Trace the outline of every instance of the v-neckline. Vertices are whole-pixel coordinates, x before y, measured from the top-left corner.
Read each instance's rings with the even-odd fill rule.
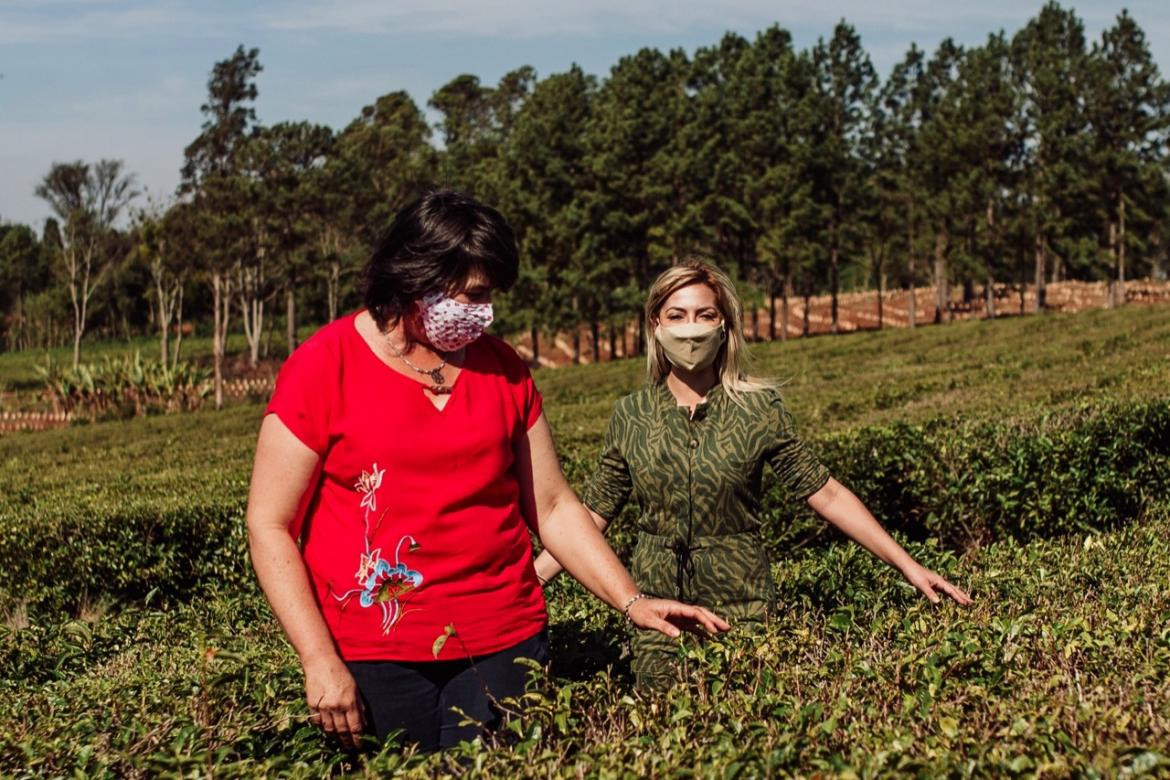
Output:
[[[429,406],[436,414],[441,415],[449,408],[469,363],[471,344],[467,345],[463,361],[463,365],[458,367],[458,373],[454,378],[450,386],[450,392],[443,394],[447,400],[440,406],[434,401],[439,397],[430,391],[428,386],[398,371],[386,361],[368,341],[358,327],[357,318],[366,310],[362,309],[354,314],[351,321],[352,331],[356,337],[360,341],[365,352],[388,372],[392,374],[400,380],[407,382],[418,388],[419,393]]]

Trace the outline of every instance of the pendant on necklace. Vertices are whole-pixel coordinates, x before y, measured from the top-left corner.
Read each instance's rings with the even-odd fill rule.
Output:
[[[442,386],[445,385],[445,378],[442,373],[440,368],[434,368],[429,371],[429,375],[436,385]]]

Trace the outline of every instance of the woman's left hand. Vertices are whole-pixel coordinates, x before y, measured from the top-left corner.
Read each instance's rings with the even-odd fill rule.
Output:
[[[730,624],[705,608],[672,600],[646,597],[633,602],[628,611],[628,617],[639,629],[656,630],[669,637],[676,638],[685,630],[702,635],[714,634],[730,630]]]
[[[973,599],[962,590],[939,575],[915,562],[911,562],[903,569],[903,574],[907,581],[920,591],[933,603],[939,603],[941,599],[939,592],[944,593],[959,604],[966,605],[973,603]]]

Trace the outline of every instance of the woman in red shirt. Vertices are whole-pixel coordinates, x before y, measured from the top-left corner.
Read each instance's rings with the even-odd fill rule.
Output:
[[[365,268],[365,309],[326,325],[294,352],[282,367],[258,439],[247,516],[253,565],[265,594],[301,660],[312,719],[351,748],[364,731],[382,739],[395,730],[429,750],[477,735],[476,727],[461,727],[457,707],[490,729],[499,722],[492,702],[523,691],[525,668],[516,658],[547,659],[547,612],[533,564],[530,528],[577,579],[638,626],[676,637],[681,627],[727,630],[728,624],[702,608],[642,595],[605,541],[562,475],[538,394],[526,366],[506,343],[482,333],[491,321],[491,294],[514,284],[519,266],[513,234],[497,211],[453,192],[435,192],[402,209]]]

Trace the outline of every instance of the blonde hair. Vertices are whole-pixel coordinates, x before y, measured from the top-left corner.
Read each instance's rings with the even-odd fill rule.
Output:
[[[771,388],[775,385],[768,380],[748,375],[747,370],[749,360],[743,329],[742,304],[729,277],[712,263],[698,257],[689,257],[662,273],[651,285],[645,305],[648,379],[653,386],[661,383],[669,373],[671,366],[662,347],[654,336],[651,324],[658,316],[667,299],[680,289],[696,284],[704,284],[714,292],[718,309],[724,321],[727,337],[715,360],[714,368],[725,393],[737,404],[743,404],[742,394]]]

